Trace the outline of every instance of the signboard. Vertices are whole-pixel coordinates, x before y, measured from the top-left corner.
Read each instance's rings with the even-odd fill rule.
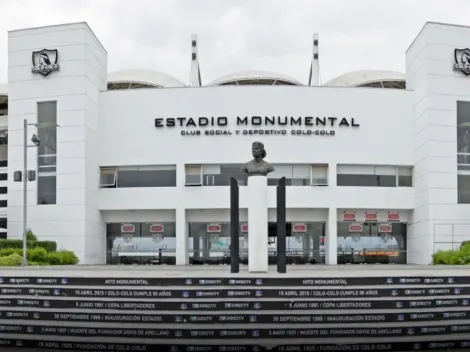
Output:
[[[371,221],[377,221],[378,216],[377,212],[365,212],[364,217],[364,221],[370,222]]]
[[[249,224],[245,223],[241,225],[241,232],[243,233],[247,233],[248,231],[248,225]]]
[[[387,220],[390,221],[400,221],[400,213],[398,212],[391,212],[389,211],[387,215]]]
[[[363,225],[360,223],[353,223],[349,224],[349,232],[352,233],[362,233],[363,231]]]
[[[158,223],[152,223],[154,224],[150,224],[150,232],[153,233],[164,233],[164,224]]]
[[[383,224],[379,224],[378,228],[378,232],[381,233],[391,233],[392,231],[392,224],[388,223],[381,223]]]
[[[303,136],[334,136],[338,129],[351,128],[357,128],[361,126],[354,117],[314,116],[238,116],[187,117],[182,116],[178,117],[156,117],[154,123],[156,128],[159,129],[167,127],[176,128],[181,127],[180,135],[184,136],[207,136],[230,135],[251,136],[260,134],[267,135],[277,135],[282,136],[286,135]]]
[[[350,212],[345,211],[344,213],[343,211],[343,221],[356,221],[356,212],[354,212],[348,211]]]
[[[292,228],[292,232],[300,232],[304,233],[307,232],[307,225],[304,223],[293,223]]]
[[[222,228],[222,225],[219,223],[212,223],[207,225],[207,232],[210,233],[220,233]]]
[[[135,231],[135,225],[130,223],[122,223],[121,226],[121,233],[134,233]]]

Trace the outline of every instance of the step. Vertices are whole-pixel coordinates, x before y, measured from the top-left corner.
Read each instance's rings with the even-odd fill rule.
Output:
[[[453,349],[469,349],[470,344],[470,276],[416,276],[374,276],[316,277],[209,277],[142,277],[122,275],[122,278],[102,276],[87,277],[70,275],[66,272],[56,275],[39,271],[40,275],[20,276],[20,272],[0,278],[0,344],[4,346],[56,350],[150,351],[154,350],[185,351],[399,351]]]

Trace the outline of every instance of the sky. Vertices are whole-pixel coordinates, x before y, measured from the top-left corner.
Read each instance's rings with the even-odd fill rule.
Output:
[[[161,71],[189,84],[191,53],[191,34],[198,34],[199,56],[203,85],[229,73],[247,70],[263,70],[279,73],[307,83],[312,53],[312,33],[319,33],[321,84],[346,72],[367,69],[405,71],[405,51],[427,21],[470,25],[470,0],[131,0],[0,0],[0,83],[6,83],[8,72],[8,30],[86,21],[108,52],[108,72],[126,69],[148,69]]]

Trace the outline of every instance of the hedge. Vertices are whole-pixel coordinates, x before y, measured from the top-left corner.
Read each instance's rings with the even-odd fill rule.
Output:
[[[455,250],[444,250],[446,251],[441,250],[433,254],[432,261],[434,265],[466,265],[470,264],[470,241],[466,241],[461,244],[459,249]]]
[[[63,250],[57,251],[57,244],[53,241],[38,241],[36,237],[30,229],[27,233],[27,251],[26,256],[28,265],[76,265],[79,261],[78,257],[71,251]],[[18,239],[13,240],[5,239],[0,239],[0,266],[21,266],[23,262],[23,239]]]
[[[53,241],[27,241],[27,248],[34,248],[38,247],[43,248],[47,251],[49,252],[56,251],[57,249],[57,243]],[[17,240],[17,239],[13,240],[9,239],[0,239],[0,249],[14,248],[18,249],[22,249],[23,247],[23,240],[21,239]]]
[[[78,257],[73,252],[64,250],[48,252],[43,248],[37,247],[32,249],[28,249],[26,254],[28,265],[76,265],[79,261]],[[7,248],[9,249],[0,249],[0,266],[18,266],[22,265],[23,257],[23,249]]]

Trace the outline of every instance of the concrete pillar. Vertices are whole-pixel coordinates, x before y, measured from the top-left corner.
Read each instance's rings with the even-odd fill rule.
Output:
[[[189,263],[188,241],[189,235],[189,227],[186,218],[186,209],[182,208],[177,208],[176,211],[176,265],[188,265]]]
[[[248,231],[248,248],[249,272],[268,272],[268,210],[267,197],[268,189],[266,176],[252,176],[248,178],[248,222],[249,226]]]
[[[330,265],[337,265],[337,209],[333,207],[329,208],[327,225],[326,228],[325,254],[325,264]]]

